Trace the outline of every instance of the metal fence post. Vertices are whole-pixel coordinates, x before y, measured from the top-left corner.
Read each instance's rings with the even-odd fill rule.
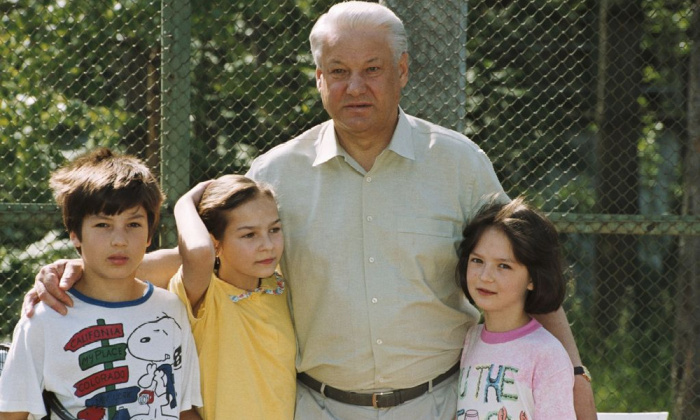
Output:
[[[178,197],[188,190],[190,181],[190,75],[191,9],[190,0],[163,0],[162,5],[162,62],[161,67],[162,71],[161,82],[162,91],[161,124],[161,182],[167,198],[163,213],[161,233],[161,247],[175,246],[177,242],[176,231],[171,209]]]
[[[409,82],[403,93],[402,105],[408,113],[460,132],[465,129],[466,103],[466,70],[467,2],[455,0],[440,2],[429,0],[418,0],[411,2],[395,0],[380,0],[380,2],[393,10],[403,20],[409,39]],[[458,24],[446,24],[446,22],[458,22]]]

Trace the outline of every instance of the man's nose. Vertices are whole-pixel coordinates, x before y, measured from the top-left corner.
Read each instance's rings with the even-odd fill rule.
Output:
[[[359,74],[352,74],[348,81],[348,85],[347,92],[351,95],[356,96],[361,94],[365,92],[366,88],[366,83],[363,76]]]

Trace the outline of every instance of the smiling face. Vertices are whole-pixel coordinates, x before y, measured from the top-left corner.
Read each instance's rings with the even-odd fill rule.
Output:
[[[526,324],[530,318],[524,313],[525,300],[528,290],[533,290],[533,284],[530,278],[527,267],[517,261],[514,256],[511,243],[507,236],[500,230],[493,228],[487,228],[483,233],[468,258],[466,277],[469,292],[476,305],[483,311],[487,330],[496,332],[512,330]]]
[[[399,101],[402,89],[408,81],[408,54],[403,54],[397,64],[390,46],[386,30],[373,28],[335,30],[330,32],[325,41],[316,74],[317,84],[324,107],[334,121],[336,130],[341,141],[351,141],[362,138],[379,138],[388,143],[392,136],[397,122]]]
[[[103,213],[85,216],[82,222],[80,239],[75,232],[70,232],[70,239],[76,247],[80,249],[84,265],[84,281],[106,281],[133,280],[137,269],[143,259],[145,252],[150,243],[147,212],[141,205],[114,215],[107,215]]]
[[[271,276],[275,270],[283,251],[283,236],[275,199],[265,195],[261,195],[227,212],[228,222],[221,241],[214,239],[214,243],[220,260],[219,277],[223,280],[240,288],[250,290],[256,287],[259,279]]]

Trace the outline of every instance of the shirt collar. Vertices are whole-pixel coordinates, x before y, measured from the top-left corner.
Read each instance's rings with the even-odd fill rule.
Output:
[[[412,131],[414,127],[414,123],[408,119],[403,110],[399,108],[398,122],[390,143],[387,149],[405,158],[415,160],[414,146],[412,140]],[[336,137],[333,120],[330,120],[322,127],[320,135],[316,145],[316,158],[312,166],[318,166],[338,156],[345,157],[347,153],[339,144]]]

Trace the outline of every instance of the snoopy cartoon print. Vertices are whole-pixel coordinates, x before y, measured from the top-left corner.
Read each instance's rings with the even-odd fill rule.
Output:
[[[144,413],[132,417],[132,419],[146,418],[150,419],[169,418],[179,418],[173,371],[180,368],[181,362],[181,344],[182,330],[179,324],[171,317],[165,315],[153,321],[142,324],[133,331],[129,337],[127,343],[129,353],[135,358],[149,362],[146,368],[146,372],[138,378],[138,385],[141,389],[138,398],[138,403],[148,409]]]

